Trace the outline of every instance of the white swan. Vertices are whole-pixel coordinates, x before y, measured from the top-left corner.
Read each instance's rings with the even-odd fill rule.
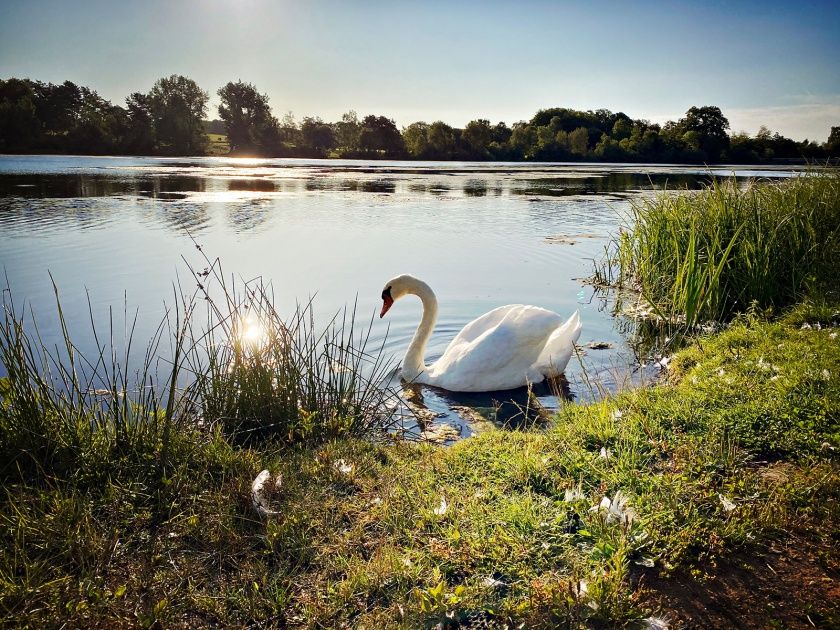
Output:
[[[477,392],[512,389],[558,376],[564,372],[582,329],[577,310],[566,322],[559,314],[535,306],[509,305],[496,308],[467,324],[447,347],[443,355],[433,365],[425,365],[423,357],[426,345],[437,318],[438,306],[436,296],[427,284],[409,275],[400,275],[387,282],[382,292],[383,306],[379,317],[383,317],[397,299],[409,294],[419,296],[423,305],[422,319],[406,353],[402,366],[402,378],[408,381],[435,386],[452,391]]]

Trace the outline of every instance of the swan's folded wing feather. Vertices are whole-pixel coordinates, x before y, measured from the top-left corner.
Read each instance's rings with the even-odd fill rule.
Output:
[[[478,317],[466,324],[450,343],[449,347],[474,341],[479,337],[495,328],[513,310],[523,308],[523,305],[516,304],[498,307]]]
[[[553,331],[548,338],[534,366],[540,373],[553,377],[563,373],[574,351],[574,343],[579,339],[582,327],[577,310],[564,324]]]

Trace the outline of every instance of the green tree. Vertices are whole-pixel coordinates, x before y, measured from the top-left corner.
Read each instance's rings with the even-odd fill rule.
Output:
[[[478,119],[469,122],[463,130],[462,137],[468,147],[472,157],[482,159],[489,156],[489,147],[494,135],[494,131],[490,124],[489,120],[483,119]]]
[[[80,104],[71,128],[67,129],[66,142],[66,148],[72,152],[89,154],[118,152],[124,147],[124,140],[128,127],[128,114],[122,107],[115,106],[92,90],[83,86],[80,90]]]
[[[402,132],[403,141],[407,152],[414,158],[422,158],[427,156],[429,148],[428,134],[429,132],[429,125],[421,121],[417,121],[407,126]]]
[[[285,146],[295,147],[301,143],[300,130],[292,111],[288,111],[277,124],[277,133],[279,141]]]
[[[219,115],[225,126],[229,144],[231,151],[251,150],[262,146],[264,142],[266,133],[273,120],[267,95],[260,94],[254,85],[240,80],[236,82],[229,82],[217,91],[221,101],[218,109]]]
[[[323,122],[320,118],[314,117],[305,117],[302,122],[300,128],[302,145],[314,153],[320,155],[336,146],[336,140],[331,126]]]
[[[687,143],[701,153],[705,160],[713,162],[718,161],[723,153],[729,146],[729,138],[727,131],[730,127],[728,119],[722,115],[720,108],[713,106],[706,106],[702,107],[692,107],[686,112],[686,116],[677,123],[678,127]]]
[[[824,146],[825,150],[833,157],[840,157],[840,126],[833,126],[831,128],[829,136]]]
[[[150,103],[158,151],[169,154],[180,155],[198,155],[204,152],[207,141],[203,125],[207,110],[208,94],[200,88],[195,81],[180,75],[171,75],[156,82],[149,94]]]
[[[429,151],[432,158],[437,159],[453,159],[457,144],[457,140],[455,131],[452,127],[441,121],[435,121],[429,127],[428,139],[429,147]]]
[[[360,126],[360,132],[359,145],[361,150],[369,154],[376,154],[385,157],[395,157],[401,155],[404,151],[403,139],[394,121],[384,116],[367,115],[363,120]]]
[[[353,109],[343,114],[340,121],[334,124],[334,133],[337,146],[341,152],[351,154],[359,150],[360,125],[357,114]]]
[[[533,150],[536,143],[536,132],[534,127],[522,121],[513,124],[510,138],[508,143],[514,159],[528,159],[533,157]]]
[[[34,102],[35,94],[30,81],[13,78],[6,80],[0,80],[0,151],[20,151],[30,149],[35,145],[40,130]]]
[[[126,151],[135,154],[152,154],[155,149],[155,138],[150,96],[136,91],[126,98],[127,121],[124,145]]]
[[[630,138],[633,130],[632,121],[626,117],[618,117],[613,125],[611,134],[612,138],[619,141]]]
[[[589,137],[590,135],[588,129],[584,127],[578,127],[569,134],[569,148],[572,153],[578,156],[583,157],[587,156],[589,149]]]
[[[64,135],[76,124],[83,101],[82,89],[73,82],[67,81],[59,85],[37,81],[33,84],[35,96],[34,102],[37,117],[44,132],[49,135]]]
[[[605,133],[604,132],[594,149],[594,155],[600,159],[612,162],[622,161],[627,157],[622,149],[619,142]]]
[[[493,127],[493,132],[492,141],[501,145],[507,143],[512,135],[512,130],[503,122],[501,121]]]

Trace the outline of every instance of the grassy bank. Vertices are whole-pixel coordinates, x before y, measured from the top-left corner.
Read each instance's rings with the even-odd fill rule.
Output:
[[[643,623],[649,616],[681,617],[647,583],[689,578],[713,588],[715,571],[740,551],[756,556],[794,535],[814,540],[823,554],[816,560],[830,576],[837,568],[840,424],[840,342],[834,328],[840,315],[833,307],[804,306],[777,322],[744,317],[717,337],[707,338],[674,358],[667,383],[594,405],[565,407],[549,430],[488,432],[446,448],[407,443],[379,444],[345,438],[294,448],[268,442],[237,448],[221,429],[174,423],[165,456],[159,441],[102,459],[93,446],[71,451],[80,457],[52,470],[4,467],[0,516],[0,610],[6,623],[28,627],[239,625],[330,627],[422,627],[441,623],[523,623],[528,627],[569,627]],[[802,615],[779,623],[796,628],[806,615],[823,627],[840,622],[834,603],[800,591]],[[283,480],[268,501],[274,515],[259,518],[250,503],[251,482],[263,467]],[[16,401],[6,381],[1,418],[6,422]],[[784,613],[765,608],[766,620]],[[168,462],[163,476],[157,475],[162,457]]]

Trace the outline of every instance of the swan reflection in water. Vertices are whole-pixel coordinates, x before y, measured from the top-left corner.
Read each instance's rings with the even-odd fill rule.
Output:
[[[429,441],[450,443],[460,438],[464,438],[491,428],[522,429],[549,422],[558,402],[575,400],[565,376],[560,376],[531,386],[502,391],[480,392],[452,392],[431,386],[401,381],[402,399],[408,409],[408,419],[404,418],[403,427],[406,432],[419,434],[421,438]]]

